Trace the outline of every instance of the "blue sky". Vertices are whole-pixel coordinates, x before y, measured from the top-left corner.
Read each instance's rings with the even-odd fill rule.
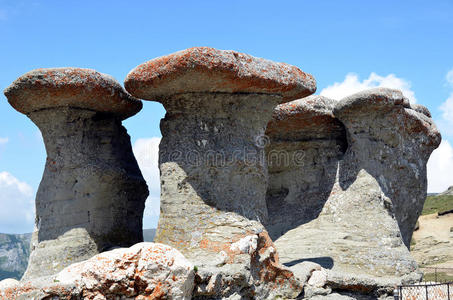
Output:
[[[442,132],[445,141],[429,166],[430,191],[440,191],[453,182],[453,55],[453,1],[224,1],[40,1],[0,0],[0,86],[3,90],[17,77],[35,68],[72,66],[91,68],[113,76],[122,83],[127,73],[139,64],[156,57],[194,46],[208,46],[220,49],[229,49],[295,65],[315,76],[318,84],[318,92],[329,96],[344,95],[372,86],[386,86],[400,88],[415,101],[428,107]],[[38,130],[31,121],[11,108],[2,93],[0,100],[0,232],[28,232],[33,230],[33,199],[42,175],[45,158],[45,150]],[[158,201],[157,147],[160,135],[159,122],[165,111],[159,103],[146,102],[141,112],[124,123],[132,138],[136,153],[152,190],[145,220],[145,228],[154,227],[157,221]]]

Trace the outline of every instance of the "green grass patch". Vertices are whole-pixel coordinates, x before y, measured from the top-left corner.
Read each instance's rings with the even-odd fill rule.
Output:
[[[435,213],[444,211],[451,210],[453,209],[453,195],[444,195],[442,196],[428,196],[426,200],[423,208],[422,215],[432,214]]]
[[[453,275],[449,275],[444,272],[438,272],[437,275],[437,282],[446,282],[444,281],[452,282],[453,280]],[[436,281],[436,274],[434,273],[425,273],[424,276],[424,281]]]

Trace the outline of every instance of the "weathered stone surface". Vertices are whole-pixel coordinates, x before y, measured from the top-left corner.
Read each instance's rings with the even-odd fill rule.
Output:
[[[50,74],[60,74],[54,88],[48,80],[44,84],[38,75],[25,75],[4,92],[16,109],[21,109],[40,128],[46,148],[47,158],[44,173],[36,197],[36,223],[37,231],[32,240],[32,252],[24,279],[53,274],[70,264],[84,260],[113,246],[130,246],[143,240],[142,229],[142,219],[145,201],[148,194],[147,187],[133,155],[129,136],[126,130],[121,124],[121,119],[130,113],[130,104],[139,109],[141,105],[123,91],[125,104],[118,103],[117,83],[109,88],[104,85],[97,95],[95,86],[83,86],[95,71],[70,68],[67,73],[65,69],[49,70]],[[110,102],[116,110],[105,112],[109,107]],[[49,93],[45,94],[45,88],[49,85]],[[103,105],[101,112],[94,109],[100,109],[98,105]],[[43,70],[38,74],[49,74]],[[105,85],[111,77],[106,77]],[[43,103],[39,102],[44,94]]]
[[[329,269],[327,284],[335,290],[346,290],[379,296],[390,292],[393,286],[402,282],[411,282],[419,280],[421,276],[403,241],[412,234],[416,219],[412,222],[412,215],[418,215],[421,211],[426,193],[426,162],[431,152],[440,143],[440,136],[432,121],[427,117],[428,113],[420,113],[412,109],[400,92],[386,89],[376,89],[354,95],[338,103],[334,110],[334,114],[345,126],[347,133],[347,150],[338,162],[338,167],[330,170],[337,177],[319,215],[313,219],[287,232],[275,242],[280,254],[281,261],[292,268],[304,261],[314,261]]]
[[[291,269],[296,268],[298,263],[304,261],[315,261],[337,275],[328,280],[328,285],[334,288],[342,290],[356,290],[365,293],[374,293],[383,287],[391,287],[402,282],[416,281],[421,278],[421,274],[417,273],[417,266],[401,239],[401,235],[396,221],[386,207],[390,201],[382,192],[377,181],[369,174],[365,170],[361,170],[353,183],[345,191],[336,183],[328,200],[319,216],[313,220],[289,231],[278,239],[275,243],[279,251],[281,261]]]
[[[335,115],[344,123],[348,130],[348,138],[354,155],[351,159],[350,175],[343,172],[343,187],[348,185],[347,177],[352,178],[360,169],[364,169],[378,181],[384,194],[390,199],[393,205],[393,212],[398,222],[403,240],[407,247],[409,246],[415,224],[422,210],[427,191],[426,164],[431,152],[440,145],[441,136],[430,116],[429,110],[420,105],[410,105],[408,101],[400,91],[382,88],[378,88],[355,94],[342,100],[335,108]]]
[[[281,95],[283,100],[289,101],[315,93],[316,87],[315,79],[309,74],[302,72],[299,68],[283,63],[278,63],[268,60],[229,50],[221,50],[205,47],[194,47],[151,60],[138,66],[127,75],[125,86],[129,92],[139,98],[159,101],[165,99],[170,95],[185,93],[251,93]]]
[[[162,138],[159,151],[159,162],[161,174],[161,212],[155,241],[168,244],[178,249],[201,269],[218,270],[221,265],[227,274],[236,274],[233,265],[241,267],[240,276],[247,279],[254,273],[284,274],[281,286],[291,285],[292,273],[278,264],[278,256],[272,254],[272,270],[263,269],[259,264],[247,270],[241,266],[253,263],[253,254],[259,249],[260,257],[274,246],[253,246],[260,243],[258,236],[268,236],[262,224],[267,218],[267,209],[265,199],[267,180],[267,172],[264,150],[260,140],[264,135],[266,126],[276,105],[295,95],[311,93],[315,90],[313,79],[296,68],[255,58],[229,51],[222,51],[205,48],[193,48],[162,58],[158,58],[135,68],[128,76],[125,83],[126,89],[136,97],[160,101],[168,111],[161,123]],[[260,285],[271,289],[272,281],[256,275],[258,280],[267,283]],[[296,285],[290,294],[301,290]],[[242,288],[244,293],[251,290]]]
[[[166,245],[150,243],[140,243],[128,248],[121,248],[99,254],[86,261],[70,265],[55,275],[43,277],[28,281],[22,281],[20,285],[13,283],[0,290],[0,299],[50,299],[54,297],[61,299],[118,299],[124,297],[128,299],[191,299],[194,283],[194,267],[179,251]]]
[[[338,160],[342,157],[346,147],[346,133],[344,127],[333,115],[333,108],[336,101],[320,96],[312,96],[280,105],[274,110],[273,117],[267,127],[266,134],[271,141],[266,148],[266,155],[268,159],[269,181],[266,198],[269,217],[265,225],[274,240],[289,230],[314,219],[319,215],[330,193],[335,180]]]
[[[100,73],[91,69],[73,68],[67,67],[65,68],[45,68],[33,70],[23,75],[13,82],[4,92],[10,104],[19,112],[26,114],[43,109],[61,107],[68,107],[92,110],[98,112],[112,113],[123,119],[130,117],[140,111],[142,107],[142,103],[136,99],[132,98],[114,78],[109,75]]]

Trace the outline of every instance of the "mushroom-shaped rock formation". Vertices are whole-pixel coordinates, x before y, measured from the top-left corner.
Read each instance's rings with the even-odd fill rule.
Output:
[[[209,48],[192,48],[152,60],[137,67],[128,74],[125,83],[126,89],[135,97],[162,102],[167,112],[161,123],[162,138],[159,153],[159,162],[161,174],[161,212],[155,241],[171,245],[179,250],[198,266],[223,266],[229,270],[236,270],[230,265],[235,264],[237,269],[258,274],[263,281],[280,276],[287,276],[288,272],[274,267],[266,269],[266,259],[259,263],[260,255],[270,254],[272,264],[278,265],[278,258],[270,240],[262,225],[268,218],[265,198],[268,175],[264,156],[265,130],[275,105],[309,95],[315,91],[316,83],[312,76],[303,72],[297,68],[283,63],[278,63],[240,53]],[[216,290],[224,296],[236,292],[231,288],[224,287]],[[247,271],[247,265],[252,264],[252,271]],[[240,276],[245,280],[250,276]],[[198,291],[204,295],[207,291]]]
[[[266,199],[269,217],[266,227],[271,236],[274,240],[289,230],[314,219],[318,216],[329,196],[336,177],[338,162],[347,148],[345,127],[333,116],[333,111],[336,101],[328,98],[316,95],[282,104],[275,108],[272,119],[267,126],[266,134],[270,139],[270,143],[266,148],[266,156],[268,160],[269,181]]]
[[[28,267],[23,280],[55,273],[72,263],[86,259],[106,249],[116,246],[130,246],[143,240],[142,231],[142,217],[148,190],[132,151],[130,138],[120,121],[137,113],[142,107],[141,101],[133,98],[112,77],[89,69],[71,68],[36,69],[25,74],[12,83],[4,92],[9,102],[16,110],[27,115],[41,130],[47,153],[47,158],[44,173],[36,197],[36,223],[37,229],[32,240],[32,250]]]
[[[424,106],[410,104],[400,91],[382,88],[378,88],[355,94],[342,100],[336,107],[334,113],[347,128],[351,154],[351,164],[347,166],[348,172],[340,172],[341,176],[342,187],[346,188],[361,169],[365,170],[377,180],[385,196],[389,198],[393,206],[393,211],[399,226],[404,243],[409,248],[413,230],[425,203],[427,188],[426,165],[433,150],[439,146],[441,138],[428,110]]]
[[[400,91],[378,88],[355,94],[337,103],[333,113],[346,127],[348,147],[343,157],[339,162],[336,181],[322,210],[317,218],[285,233],[275,243],[279,251],[281,261],[287,265],[297,274],[297,269],[300,262],[308,260],[316,262],[329,269],[327,281],[332,288],[351,290],[361,288],[363,292],[376,293],[383,287],[391,291],[395,285],[420,279],[416,262],[412,259],[404,241],[409,241],[417,218],[421,211],[426,194],[426,163],[430,154],[440,143],[440,135],[425,109],[418,107],[413,108]]]

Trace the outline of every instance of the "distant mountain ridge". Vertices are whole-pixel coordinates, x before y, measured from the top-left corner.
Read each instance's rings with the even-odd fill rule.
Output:
[[[453,195],[453,186],[450,186],[447,190],[439,194],[438,195],[438,196],[449,195]]]
[[[0,233],[0,281],[7,278],[14,278],[19,280],[22,276],[26,269],[30,252],[30,247],[31,233],[21,234],[4,234]],[[143,229],[144,242],[152,242],[156,233],[156,229]]]
[[[30,246],[31,232],[26,234],[0,234],[0,280],[7,278],[13,278],[20,279],[25,271],[28,263],[28,259],[30,252]]]

